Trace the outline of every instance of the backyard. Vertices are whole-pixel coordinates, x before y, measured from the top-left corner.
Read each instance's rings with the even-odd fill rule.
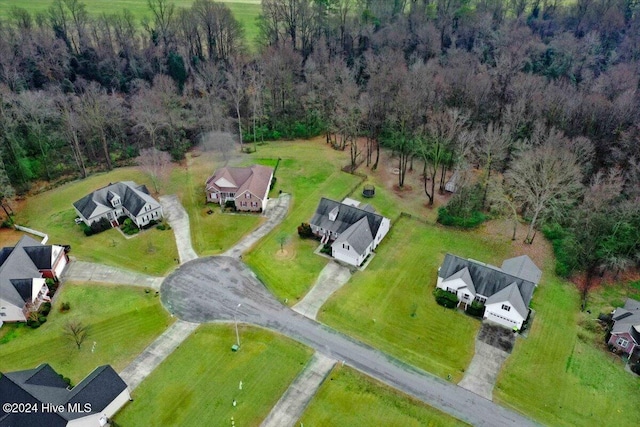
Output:
[[[76,384],[98,366],[105,364],[111,364],[116,371],[120,371],[130,363],[148,345],[174,321],[160,304],[160,298],[153,292],[146,293],[143,288],[119,286],[75,284],[67,283],[60,288],[46,323],[35,330],[23,324],[5,324],[0,330],[0,372],[35,368],[42,363],[48,363],[59,373],[71,379]],[[79,350],[64,333],[64,326],[71,320],[76,320],[88,327],[87,337]],[[70,303],[70,310],[64,313],[60,312],[62,302]]]
[[[229,349],[236,339],[233,325],[207,325],[200,327],[145,380],[133,393],[134,402],[127,405],[116,417],[116,423],[125,426],[216,426],[231,425],[232,418],[238,426],[258,426],[311,357],[311,350],[287,338],[262,329],[251,327],[240,327],[242,346],[239,352],[233,352]]]

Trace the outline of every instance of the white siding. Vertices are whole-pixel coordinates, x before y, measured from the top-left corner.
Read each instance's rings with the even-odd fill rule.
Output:
[[[486,305],[484,318],[509,328],[517,327],[520,330],[525,319],[507,302],[498,302]],[[509,311],[502,309],[503,304],[511,308]]]
[[[333,244],[332,247],[332,256],[338,260],[347,263],[351,265],[358,266],[363,262],[364,256],[359,256],[353,248],[349,247],[349,249],[343,248],[341,244]]]
[[[9,302],[5,300],[0,298],[0,313],[4,313],[6,315],[0,317],[0,320],[7,322],[26,321],[23,311],[23,306],[21,307],[16,306]]]
[[[383,218],[382,220],[376,236],[375,236],[373,244],[373,248],[374,250],[386,235],[388,232],[390,228],[390,220],[387,218]]]

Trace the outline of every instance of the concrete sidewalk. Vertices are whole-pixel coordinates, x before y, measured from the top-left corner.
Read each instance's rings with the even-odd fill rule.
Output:
[[[152,288],[159,291],[164,278],[151,276],[115,267],[94,263],[72,260],[65,269],[63,276],[64,281],[108,283],[109,284],[121,284]]]
[[[244,238],[230,249],[221,255],[238,258],[245,252],[251,248],[256,242],[267,234],[281,222],[287,214],[290,202],[290,194],[283,193],[276,199],[269,199],[265,213],[267,220],[263,224]]]
[[[192,246],[189,218],[187,213],[176,195],[168,195],[159,198],[165,217],[171,226],[173,230],[179,255],[180,265],[199,257],[198,256]]]
[[[199,326],[199,324],[178,320],[165,331],[165,332],[152,343],[130,364],[119,374],[128,386],[131,392],[163,361]]]
[[[334,292],[341,288],[351,277],[351,270],[332,261],[324,267],[314,285],[301,301],[292,307],[293,310],[305,316],[315,320],[320,309]]]
[[[327,376],[331,371],[336,361],[321,354],[316,352],[305,368],[294,381],[273,408],[260,427],[293,427],[302,415],[305,409]]]

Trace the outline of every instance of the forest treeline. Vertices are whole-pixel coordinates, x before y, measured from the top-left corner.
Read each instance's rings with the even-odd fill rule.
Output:
[[[620,271],[639,263],[640,128],[639,113],[640,6],[636,0],[382,0],[263,0],[258,41],[245,40],[242,28],[224,3],[196,0],[189,9],[178,9],[168,0],[148,0],[149,15],[139,23],[127,10],[91,17],[80,0],[54,0],[46,12],[34,15],[15,7],[0,24],[0,179],[3,196],[26,191],[34,180],[54,180],[62,176],[80,176],[136,157],[142,148],[157,148],[180,160],[191,146],[230,131],[241,144],[279,138],[324,135],[335,148],[350,151],[352,165],[378,166],[379,145],[391,147],[398,157],[399,187],[403,187],[405,172],[416,163],[423,169],[425,197],[433,204],[434,192],[443,190],[447,176],[456,170],[458,191],[447,208],[449,217],[463,217],[490,210],[529,220],[528,242],[543,228],[556,247],[560,272],[587,271],[587,281],[606,270]],[[364,149],[355,142],[366,137]]]

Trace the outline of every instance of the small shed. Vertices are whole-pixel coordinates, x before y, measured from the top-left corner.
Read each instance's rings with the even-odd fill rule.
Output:
[[[454,193],[457,191],[458,183],[457,184],[458,178],[458,170],[455,170],[454,172],[449,179],[445,184],[445,191],[446,191],[450,193]]]

